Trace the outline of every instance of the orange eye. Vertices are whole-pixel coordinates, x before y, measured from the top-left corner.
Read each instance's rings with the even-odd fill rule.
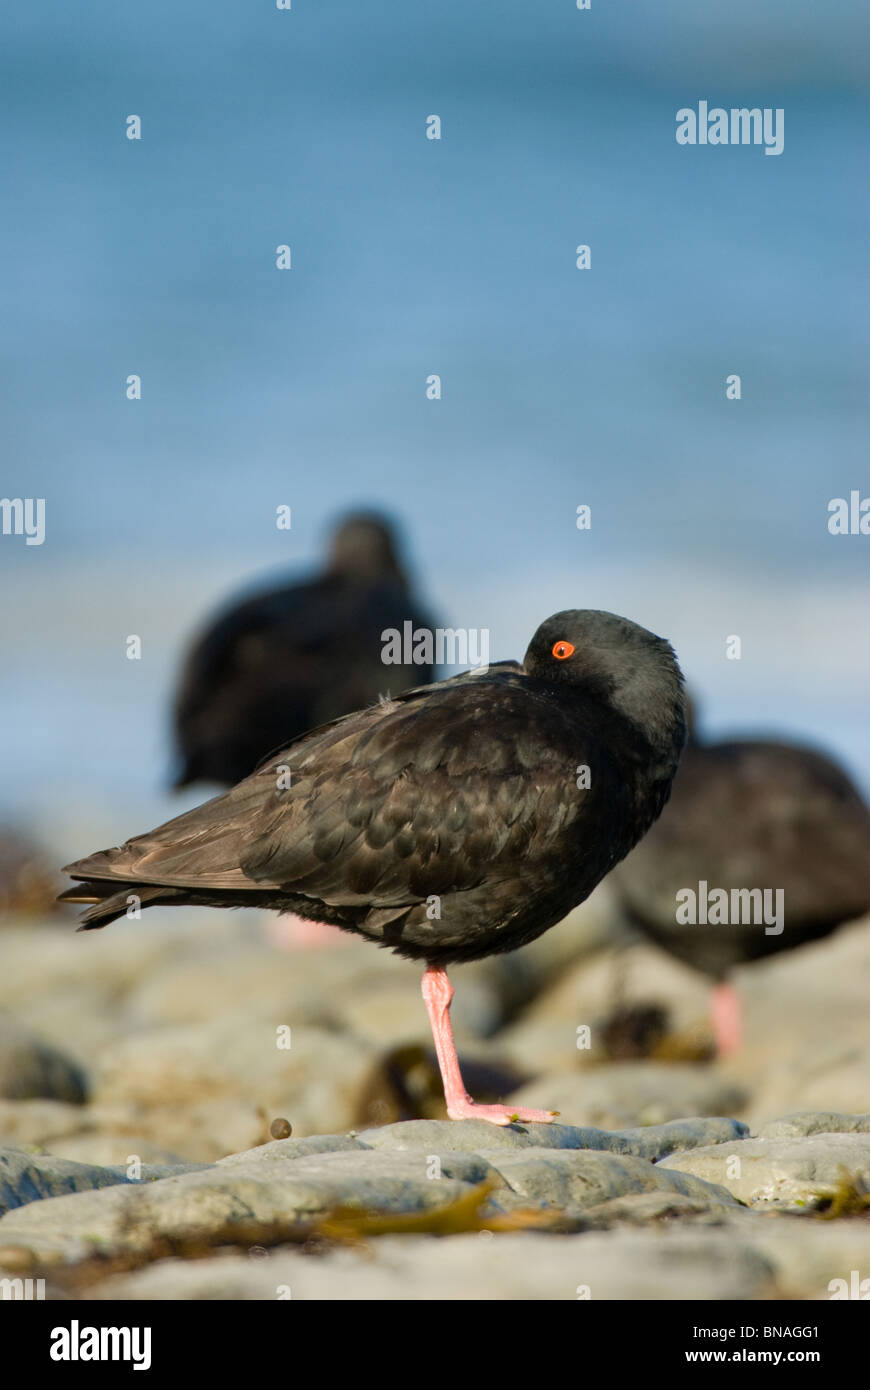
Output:
[[[575,648],[571,643],[564,640],[560,640],[552,647],[552,655],[559,660],[564,660],[570,657],[574,653]]]

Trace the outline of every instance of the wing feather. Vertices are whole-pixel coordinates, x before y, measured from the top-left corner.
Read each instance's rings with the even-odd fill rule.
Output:
[[[75,878],[122,880],[187,888],[250,891],[287,888],[336,906],[364,905],[383,910],[424,902],[427,896],[471,889],[497,874],[500,859],[513,863],[535,837],[540,845],[557,839],[580,810],[588,791],[564,797],[578,760],[577,727],[522,675],[507,665],[484,676],[464,676],[413,691],[312,731],[228,792],[119,847],[71,864],[67,871]]]

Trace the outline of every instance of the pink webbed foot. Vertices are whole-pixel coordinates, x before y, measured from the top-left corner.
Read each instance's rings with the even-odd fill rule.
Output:
[[[513,1106],[506,1104],[477,1104],[468,1095],[461,1097],[454,1097],[448,1100],[447,1109],[449,1119],[480,1119],[503,1127],[515,1122],[524,1123],[552,1123],[560,1112],[549,1110],[539,1110]]]

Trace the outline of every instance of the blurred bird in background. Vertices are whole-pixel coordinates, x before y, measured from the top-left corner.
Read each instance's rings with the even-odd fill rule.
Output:
[[[334,527],[323,573],[309,580],[262,592],[229,607],[195,641],[184,664],[173,713],[179,771],[174,784],[177,790],[200,780],[232,786],[247,776],[272,752],[289,744],[309,730],[413,686],[426,686],[434,679],[434,664],[385,664],[382,658],[385,631],[411,623],[415,629],[431,627],[431,621],[411,593],[393,525],[375,512],[353,512]],[[268,938],[279,948],[335,945],[347,941],[337,930],[288,914],[267,921]]]
[[[667,807],[647,835],[610,877],[621,906],[631,922],[663,949],[713,979],[712,1020],[719,1056],[737,1051],[742,1041],[742,1006],[729,975],[739,965],[819,939],[870,909],[870,811],[847,774],[826,755],[794,743],[753,740],[704,743],[697,738],[693,722]],[[677,918],[678,894],[703,884],[707,893],[724,888],[733,904],[732,890],[782,890],[783,930],[768,932],[760,921],[729,921],[682,923]]]
[[[380,514],[359,512],[348,515],[333,530],[325,569],[316,577],[256,594],[229,607],[195,639],[184,664],[174,706],[174,730],[179,769],[173,785],[179,789],[201,780],[231,786],[250,774],[266,756],[313,728],[372,703],[381,695],[394,695],[409,687],[429,684],[435,675],[432,664],[387,665],[382,661],[383,631],[411,622],[415,628],[432,624],[412,595],[393,528]]]

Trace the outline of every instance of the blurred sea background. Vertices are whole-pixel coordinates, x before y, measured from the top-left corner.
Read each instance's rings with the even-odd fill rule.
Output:
[[[2,496],[46,498],[46,543],[0,536],[0,818],[31,824],[66,858],[127,838],[201,798],[169,795],[168,703],[183,645],[207,614],[241,587],[308,571],[335,514],[357,504],[384,508],[401,523],[419,591],[444,624],[491,629],[491,658],[521,657],[538,622],[561,607],[604,607],[670,637],[699,700],[704,732],[798,736],[833,752],[870,789],[868,537],[829,535],[828,500],[870,490],[867,456],[867,103],[870,21],[846,0],[742,0],[714,10],[683,0],[576,9],[572,0],[428,5],[296,0],[287,12],[264,0],[62,4],[9,0],[0,23],[4,141]],[[677,146],[675,112],[699,102],[785,109],[785,149]],[[128,374],[142,375],[142,401],[125,399]],[[728,374],[741,374],[742,400],[725,400]],[[292,247],[292,271],[275,269],[276,247]],[[125,138],[127,115],[142,117],[142,141]],[[426,400],[426,377],[441,375],[443,399]],[[574,268],[579,243],[592,246],[591,270]],[[424,138],[429,114],[442,117],[442,140]],[[592,506],[592,530],[576,529],[576,507]],[[725,659],[728,635],[742,637],[742,660]],[[127,635],[142,637],[142,660],[126,659]],[[292,530],[275,528],[279,505],[292,507]]]

